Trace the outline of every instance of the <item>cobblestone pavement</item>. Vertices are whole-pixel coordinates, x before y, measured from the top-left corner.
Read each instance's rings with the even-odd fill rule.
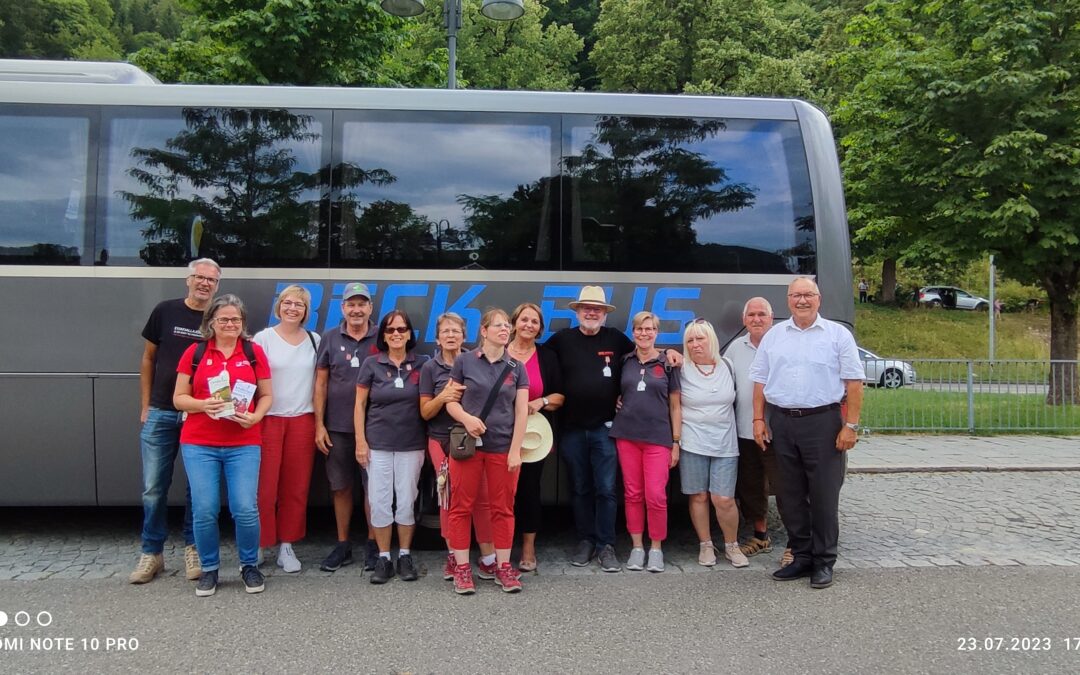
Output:
[[[838,567],[872,568],[1039,565],[1080,566],[1080,472],[1051,471],[1047,472],[1009,472],[849,474],[841,498],[841,540]],[[136,509],[22,510],[6,509],[0,527],[0,580],[39,581],[49,579],[126,579],[138,556],[138,513]],[[697,546],[682,505],[675,505],[668,516],[673,530],[666,545],[667,573],[745,573],[722,563],[711,569],[696,565]],[[558,535],[542,535],[539,555],[540,575],[600,575],[598,567],[574,568],[565,561],[574,543],[568,531]],[[332,545],[331,532],[327,529],[313,534],[295,548],[305,567],[302,575],[323,575],[316,566]],[[175,536],[166,549],[166,576],[177,576],[182,567],[182,549]],[[775,545],[772,552],[751,558],[751,570],[770,570],[776,567],[783,546]],[[424,568],[439,572],[444,558],[438,551],[417,551],[415,556]],[[223,524],[223,567],[236,564],[236,551],[230,540],[230,525]],[[774,509],[770,522],[774,543],[785,541]],[[336,575],[362,575],[361,564],[341,569]],[[283,576],[270,559],[264,570]],[[619,551],[625,556],[627,541],[621,539]],[[714,524],[714,539],[721,538]]]

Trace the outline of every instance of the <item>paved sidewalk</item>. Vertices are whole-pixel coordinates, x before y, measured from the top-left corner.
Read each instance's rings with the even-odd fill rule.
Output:
[[[1061,437],[1034,435],[963,436],[951,435],[905,435],[868,434],[860,437],[860,441],[849,456],[849,473],[945,472],[998,471],[1080,471],[1080,436]]]

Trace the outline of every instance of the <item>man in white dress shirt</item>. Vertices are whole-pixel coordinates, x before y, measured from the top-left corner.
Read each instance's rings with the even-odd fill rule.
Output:
[[[845,452],[853,448],[858,439],[858,422],[861,409],[863,369],[853,336],[844,326],[820,317],[820,292],[814,280],[802,276],[789,284],[787,297],[791,318],[776,325],[763,337],[749,373],[753,384],[753,438],[763,450],[770,436],[779,474],[778,501],[795,562],[772,573],[775,579],[785,581],[810,576],[813,589],[832,586],[839,534],[838,503],[845,472]],[[840,401],[847,396],[846,419],[842,419]],[[768,406],[769,424],[764,421]]]

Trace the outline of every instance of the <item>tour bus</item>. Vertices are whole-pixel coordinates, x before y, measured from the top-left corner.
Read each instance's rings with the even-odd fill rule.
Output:
[[[22,62],[0,64],[0,291],[4,301],[0,362],[0,505],[132,505],[140,503],[139,394],[140,331],[156,302],[184,295],[188,261],[210,256],[224,267],[219,292],[237,293],[248,305],[251,333],[269,324],[276,292],[298,282],[313,294],[310,330],[324,331],[339,324],[341,290],[348,281],[363,281],[372,289],[377,319],[394,308],[407,310],[418,330],[419,349],[431,353],[437,315],[454,310],[468,321],[468,341],[477,340],[481,312],[530,300],[542,306],[548,334],[576,323],[567,305],[585,285],[601,285],[615,308],[607,324],[625,330],[634,312],[649,309],[661,319],[660,345],[679,346],[685,322],[703,316],[717,325],[722,345],[740,334],[743,303],[753,295],[765,296],[784,319],[786,285],[797,275],[815,275],[822,290],[822,315],[851,326],[854,317],[848,230],[834,138],[823,112],[799,100],[587,93],[166,85],[124,64],[36,64],[19,75]],[[565,479],[546,483],[545,500],[566,502]],[[174,504],[182,497],[183,473],[178,473],[172,492]],[[315,486],[312,499],[325,501],[325,491]]]

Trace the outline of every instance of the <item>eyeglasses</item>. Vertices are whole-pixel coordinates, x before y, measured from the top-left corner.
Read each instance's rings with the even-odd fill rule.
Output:
[[[489,325],[489,328],[496,329],[508,329],[512,327],[509,323],[501,322],[499,323],[494,323]]]
[[[410,332],[410,329],[407,327],[401,326],[399,327],[388,327],[385,331],[386,334],[395,334],[393,333],[402,334],[406,334]]]
[[[231,324],[240,325],[244,322],[242,317],[218,317],[213,321],[220,325],[227,325]]]
[[[463,330],[456,328],[446,328],[438,330],[440,335],[448,335],[463,334]]]
[[[206,283],[212,285],[217,285],[219,282],[219,278],[214,277],[210,277],[199,274],[193,274],[188,277],[195,279],[199,283]]]
[[[280,303],[281,307],[286,308],[290,308],[303,309],[306,307],[306,303],[299,301],[285,300]]]
[[[649,333],[654,333],[658,330],[654,327],[650,326],[638,326],[633,329],[634,332]]]
[[[603,313],[608,310],[604,307],[595,306],[587,305],[579,305],[578,310],[584,313]]]
[[[787,293],[788,297],[795,300],[808,300],[813,298],[819,295],[819,293],[813,292],[807,293]]]

